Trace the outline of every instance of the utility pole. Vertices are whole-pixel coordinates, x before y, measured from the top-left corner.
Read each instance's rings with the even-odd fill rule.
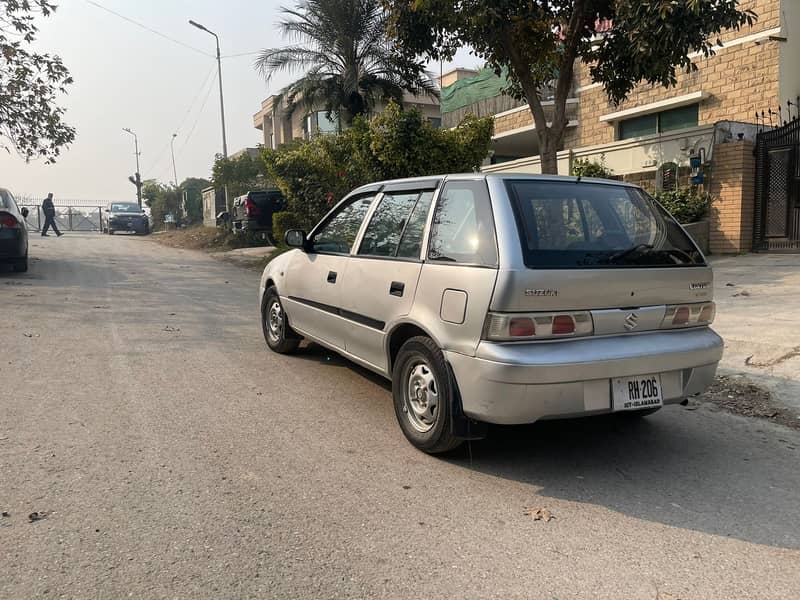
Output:
[[[140,208],[142,207],[142,182],[140,172],[139,157],[138,142],[138,138],[135,132],[134,132],[129,128],[123,128],[123,131],[133,136],[135,143],[136,169],[135,175],[128,178],[136,186],[137,192],[137,200]]]
[[[216,57],[218,65],[219,94],[220,98],[221,121],[222,131],[223,157],[227,159],[228,155],[226,134],[224,104],[223,87],[220,46],[218,35],[204,26],[190,19],[189,23],[193,26],[214,36],[216,43]]]
[[[174,150],[174,141],[178,134],[174,133],[171,140],[171,150],[172,156],[173,170],[174,180],[176,188],[178,188],[179,184],[177,176],[175,157]]]
[[[222,132],[222,155],[224,159],[228,159],[228,154],[226,134],[223,92],[223,85],[219,39],[218,35],[204,26],[190,19],[189,24],[214,36],[216,43],[216,56],[218,67],[218,74],[221,118]],[[226,209],[230,214],[231,208],[227,185],[224,189],[226,204]]]

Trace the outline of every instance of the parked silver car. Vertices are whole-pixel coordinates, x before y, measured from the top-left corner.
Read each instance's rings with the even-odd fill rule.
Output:
[[[295,248],[272,261],[261,276],[260,299],[263,331],[270,349],[283,354],[295,350],[303,337],[312,340],[392,380],[395,411],[402,430],[412,444],[429,453],[448,451],[465,439],[483,437],[487,423],[520,424],[546,419],[622,412],[639,417],[704,391],[712,382],[723,351],[722,339],[710,328],[715,312],[711,268],[685,230],[655,201],[639,187],[603,180],[506,174],[502,175],[465,175],[381,182],[359,188],[342,200],[308,235],[298,230],[288,231],[285,240]]]

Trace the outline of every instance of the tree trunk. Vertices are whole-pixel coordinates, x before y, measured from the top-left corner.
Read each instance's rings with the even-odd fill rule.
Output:
[[[543,174],[558,175],[558,161],[557,156],[560,140],[557,140],[551,129],[547,128],[538,132],[539,134],[541,170]]]

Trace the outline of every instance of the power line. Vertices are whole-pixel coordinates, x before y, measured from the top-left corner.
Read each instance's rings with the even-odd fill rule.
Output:
[[[201,54],[210,58],[214,58],[214,56],[198,48],[192,46],[154,29],[135,20],[104,6],[93,0],[84,0],[89,4],[107,12],[121,19],[169,41]]]
[[[197,102],[212,79],[212,77],[216,70],[216,65],[212,65],[212,66],[199,89],[197,91],[192,97],[193,98],[191,103],[187,110],[186,110],[178,127],[173,130],[174,134],[180,132],[191,114]],[[167,142],[158,154],[156,159],[150,164],[150,168],[145,171],[147,173],[152,172],[161,162],[165,157],[170,146],[170,142]]]
[[[256,55],[260,54],[264,51],[253,51],[251,52],[247,52],[228,55],[224,55],[220,58],[224,59],[243,57]]]
[[[192,136],[199,122],[204,110],[211,93],[214,87],[213,83],[217,80],[216,74],[212,79],[212,85],[210,85],[205,96],[200,109],[189,133],[185,139],[184,143],[181,147],[181,150],[186,147]]]

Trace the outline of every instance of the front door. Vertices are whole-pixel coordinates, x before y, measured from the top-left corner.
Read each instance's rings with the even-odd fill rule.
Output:
[[[363,234],[357,253],[351,257],[342,291],[342,314],[348,321],[345,351],[384,372],[388,372],[388,359],[385,349],[385,337],[395,323],[411,311],[422,265],[422,242],[430,208],[438,180],[415,184],[410,190],[408,184],[386,187]]]
[[[375,196],[374,192],[355,196],[343,202],[309,238],[309,250],[295,255],[287,269],[284,300],[291,325],[300,332],[336,348],[344,349],[347,323],[341,316],[341,289],[346,276],[351,250],[363,221]]]

